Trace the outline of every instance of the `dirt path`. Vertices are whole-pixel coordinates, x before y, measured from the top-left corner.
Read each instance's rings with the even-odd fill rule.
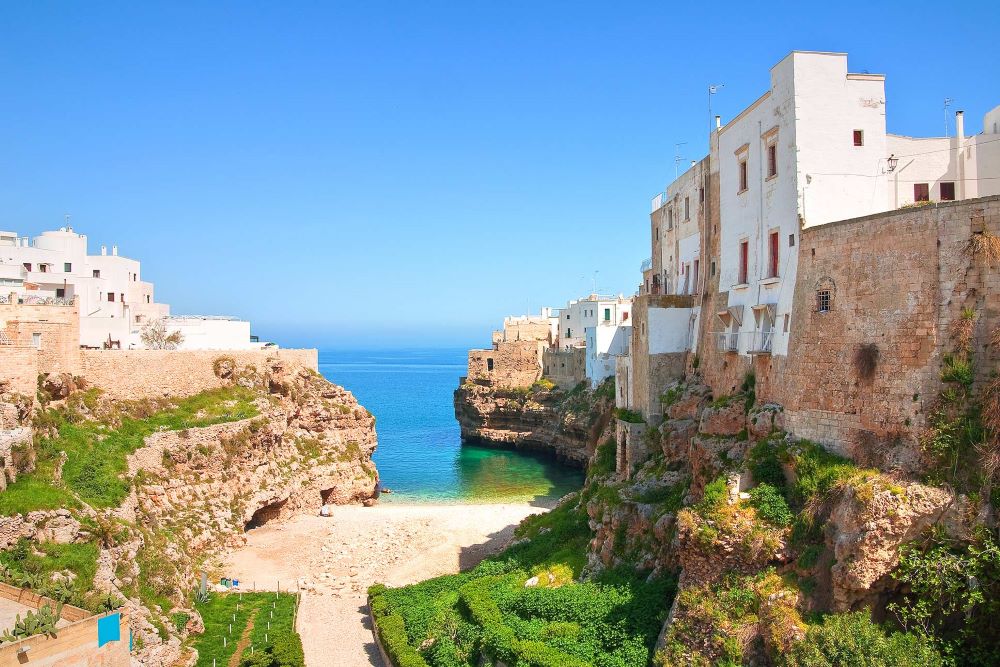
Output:
[[[243,654],[250,642],[250,637],[253,630],[257,611],[251,615],[238,643],[233,654],[229,659],[228,667],[238,667]]]
[[[338,506],[333,517],[301,516],[283,524],[264,526],[249,532],[247,545],[231,554],[222,565],[227,576],[238,578],[247,589],[254,586],[259,590],[295,590],[297,585],[303,593],[297,621],[309,667],[381,667],[365,611],[367,587],[379,581],[395,587],[467,568],[504,546],[511,538],[514,528],[525,516],[545,510],[529,505],[409,505],[385,504],[371,508]]]

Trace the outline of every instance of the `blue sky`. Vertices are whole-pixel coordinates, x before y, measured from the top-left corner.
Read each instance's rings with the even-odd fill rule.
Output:
[[[632,292],[639,281],[638,264],[648,253],[648,200],[674,176],[675,143],[686,160],[707,152],[707,84],[724,83],[713,109],[728,120],[767,89],[769,68],[792,49],[847,51],[852,70],[886,73],[889,131],[921,135],[943,134],[942,99],[967,112],[966,131],[980,131],[983,112],[1000,103],[996,9],[986,2],[964,3],[960,10],[936,3],[909,2],[904,9],[868,2],[764,4],[596,2],[363,2],[184,3],[4,3],[0,10],[0,228],[32,234],[61,225],[69,212],[75,229],[143,261],[144,275],[177,313],[222,313],[251,318],[256,332],[286,344],[341,346],[484,344],[501,316],[588,293],[595,278],[601,292]]]

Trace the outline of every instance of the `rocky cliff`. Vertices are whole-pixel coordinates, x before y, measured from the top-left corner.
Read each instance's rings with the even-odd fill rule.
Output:
[[[270,521],[280,521],[297,512],[316,512],[326,503],[374,503],[379,479],[371,457],[376,445],[374,418],[346,391],[306,368],[287,368],[277,359],[263,368],[240,366],[224,355],[214,362],[223,388],[180,399],[111,401],[80,377],[43,377],[33,421],[20,396],[4,396],[5,432],[34,427],[35,444],[21,438],[9,446],[19,455],[5,458],[7,490],[0,492],[0,550],[11,550],[2,575],[13,583],[39,589],[54,597],[96,610],[124,604],[132,609],[137,663],[152,666],[190,664],[194,658],[182,639],[202,626],[190,599],[201,569],[212,569],[212,557],[225,548],[243,543],[246,531]],[[31,564],[31,550],[41,553],[71,552],[88,561],[87,574]]]
[[[585,466],[610,424],[613,410],[613,383],[606,383],[593,392],[582,384],[570,391],[563,391],[543,381],[525,389],[507,389],[465,382],[454,392],[455,415],[460,425],[462,441],[477,444],[546,453],[573,466]]]

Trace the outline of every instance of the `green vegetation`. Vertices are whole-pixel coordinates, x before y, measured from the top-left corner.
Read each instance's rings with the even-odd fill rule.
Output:
[[[776,526],[783,527],[791,524],[793,516],[786,500],[779,490],[769,484],[763,483],[750,490],[750,505],[755,508],[758,516]]]
[[[614,413],[615,417],[620,420],[625,422],[638,424],[645,423],[645,420],[640,413],[624,408],[615,408]]]
[[[37,612],[28,611],[23,619],[17,614],[15,620],[15,625],[11,628],[5,629],[0,638],[0,642],[14,642],[25,638],[43,634],[52,636],[56,636],[56,625],[59,621],[63,603],[59,603],[54,610],[50,604],[43,605]]]
[[[576,582],[585,564],[587,544],[591,536],[584,511],[571,500],[548,513],[526,519],[517,530],[518,543],[470,571],[433,579],[395,590],[376,585],[369,590],[379,633],[387,650],[400,667],[457,667],[479,665],[481,655],[513,665],[544,667],[597,665],[601,667],[643,667],[647,662],[676,586],[670,577],[660,577],[649,582],[631,568],[609,572],[593,581]],[[537,576],[538,585],[525,587],[525,581]]]
[[[615,380],[613,376],[612,377],[606,378],[593,392],[595,398],[601,399],[614,400],[615,398]]]
[[[193,638],[191,644],[199,652],[198,667],[211,667],[214,659],[217,665],[227,665],[238,645],[248,624],[253,622],[248,644],[241,657],[241,667],[302,667],[304,663],[300,637],[294,630],[294,618],[296,606],[296,595],[288,593],[235,593],[211,595],[207,602],[198,602],[194,605],[203,618],[206,632]]]
[[[943,367],[941,375],[942,381],[956,383],[968,390],[973,384],[975,375],[972,363],[969,359],[952,355],[945,355],[943,362]]]
[[[1000,665],[1000,638],[995,631],[996,618],[1000,612],[1000,547],[992,535],[983,531],[967,543],[952,542],[939,535],[932,534],[929,540],[908,544],[901,549],[899,567],[892,575],[905,587],[906,593],[901,600],[891,603],[889,609],[903,628],[933,639],[944,654],[950,656],[956,665]]]
[[[0,579],[13,586],[29,588],[42,595],[80,607],[93,608],[99,599],[91,592],[97,567],[98,548],[95,543],[75,544],[58,544],[50,542],[34,543],[23,537],[10,549],[0,553]],[[57,573],[72,573],[76,578],[63,578],[53,582],[53,575]]]
[[[803,641],[796,642],[787,656],[787,666],[792,667],[938,667],[946,664],[930,642],[926,638],[910,633],[889,632],[871,621],[867,612],[826,615],[821,624],[810,626]]]
[[[125,478],[127,456],[142,446],[144,438],[157,431],[181,430],[250,418],[257,414],[253,391],[235,386],[205,392],[173,402],[119,401],[102,406],[97,402],[98,390],[76,393],[59,408],[48,408],[36,415],[36,427],[53,435],[39,439],[37,447],[38,460],[35,472],[22,474],[0,497],[0,515],[63,507],[79,507],[77,498],[95,507],[105,508],[119,505],[127,495],[131,481]],[[55,471],[61,457],[65,453],[61,480],[56,479]]]
[[[616,443],[613,438],[610,438],[597,446],[595,454],[587,472],[588,477],[595,477],[607,475],[615,471],[616,467]]]
[[[557,386],[551,379],[543,377],[533,383],[532,389],[547,391],[552,391]]]

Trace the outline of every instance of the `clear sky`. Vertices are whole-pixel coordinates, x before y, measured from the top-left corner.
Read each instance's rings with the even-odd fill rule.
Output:
[[[61,225],[67,212],[75,229],[88,235],[94,252],[104,242],[143,262],[144,276],[177,314],[231,314],[253,319],[255,332],[285,344],[340,346],[485,344],[501,317],[586,294],[595,282],[602,293],[634,292],[648,248],[649,199],[674,177],[675,143],[685,164],[707,152],[707,85],[725,83],[712,106],[726,121],[767,90],[770,67],[793,49],[849,52],[851,70],[886,73],[888,130],[908,135],[944,134],[943,99],[966,111],[967,132],[980,132],[983,113],[1000,103],[1000,27],[994,2],[892,4],[872,2],[803,3],[473,2],[344,2],[21,2],[0,6],[0,228],[32,235]]]

